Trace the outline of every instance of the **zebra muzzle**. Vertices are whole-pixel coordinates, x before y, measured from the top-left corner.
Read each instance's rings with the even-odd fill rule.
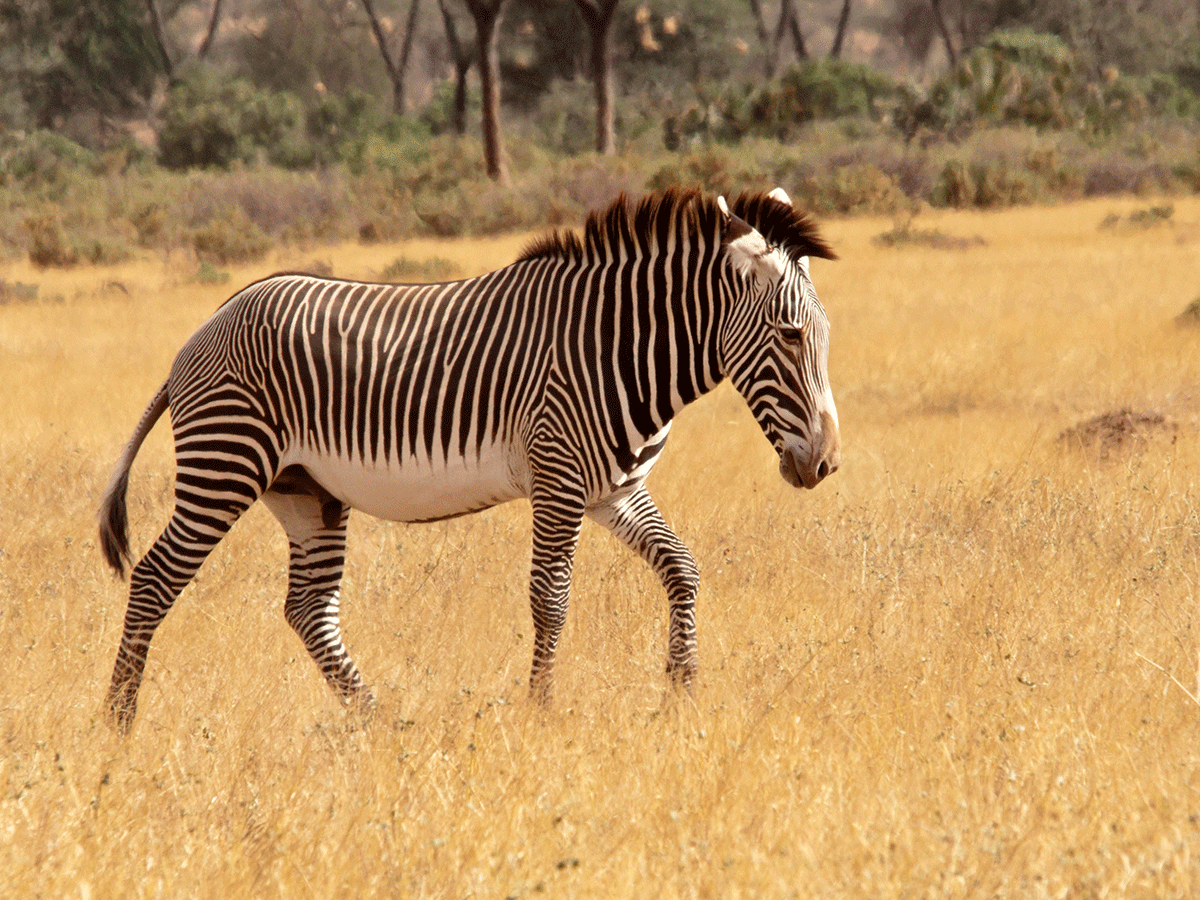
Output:
[[[810,450],[796,445],[785,446],[780,453],[780,472],[783,478],[794,487],[815,488],[819,483],[838,469],[840,465],[840,445],[836,426],[829,420],[820,438]]]

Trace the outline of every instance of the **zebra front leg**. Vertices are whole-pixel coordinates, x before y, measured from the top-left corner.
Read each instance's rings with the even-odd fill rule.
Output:
[[[180,593],[244,508],[226,510],[227,522],[208,517],[204,523],[189,521],[177,508],[163,532],[133,569],[130,578],[130,590],[121,641],[116,658],[106,704],[116,729],[122,735],[128,734],[136,715],[137,700],[152,637]]]
[[[588,514],[644,559],[659,577],[668,595],[669,609],[669,638],[667,671],[673,683],[691,692],[697,668],[697,655],[695,621],[695,600],[699,585],[699,574],[691,553],[665,522],[645,487],[640,486],[630,493],[613,495],[589,510]]]
[[[531,497],[533,509],[533,540],[530,585],[530,599],[534,630],[534,646],[530,680],[530,695],[541,704],[548,705],[553,697],[553,669],[556,646],[566,619],[574,555],[577,546],[583,515],[583,500],[572,492],[535,489]]]
[[[284,612],[286,620],[303,642],[307,651],[343,704],[369,716],[375,700],[343,644],[339,620],[340,588],[344,565],[347,526],[350,508],[320,491],[311,479],[302,486],[313,493],[290,493],[298,487],[296,482],[277,481],[263,497],[263,501],[284,527],[289,539],[289,580]]]

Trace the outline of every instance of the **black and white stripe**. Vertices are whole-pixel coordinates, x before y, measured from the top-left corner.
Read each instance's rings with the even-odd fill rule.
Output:
[[[125,625],[108,701],[122,731],[131,725],[151,637],[179,593],[238,517],[259,498],[275,513],[290,538],[290,575],[284,614],[328,680],[346,702],[371,699],[342,643],[337,608],[350,508],[399,521],[424,521],[464,514],[524,496],[534,507],[530,600],[536,629],[530,690],[543,701],[549,698],[554,651],[566,613],[573,558],[584,514],[605,525],[658,573],[670,599],[669,670],[675,681],[690,688],[696,668],[694,604],[699,579],[692,556],[663,520],[643,484],[680,409],[729,376],[780,455],[781,474],[793,484],[812,487],[839,465],[837,416],[827,378],[828,323],[808,276],[807,256],[834,257],[807,217],[795,211],[782,191],[738,197],[731,210],[695,191],[672,190],[631,205],[623,198],[588,220],[583,235],[556,233],[535,243],[513,265],[475,279],[435,285],[375,284],[282,274],[251,285],[228,300],[185,344],[123,453],[101,508],[101,541],[107,560],[120,573],[129,554],[124,501],[131,464],[146,435],[169,406],[177,458],[174,512],[163,533],[133,569]]]

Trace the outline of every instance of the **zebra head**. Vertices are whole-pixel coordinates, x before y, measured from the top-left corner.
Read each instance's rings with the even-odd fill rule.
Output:
[[[746,401],[764,433],[779,454],[781,475],[793,486],[811,488],[840,467],[840,441],[837,411],[828,378],[829,323],[809,275],[809,255],[837,258],[806,217],[794,210],[785,192],[778,187],[768,195],[743,195],[734,201],[735,216],[721,196],[718,201],[722,219],[722,242],[729,262],[723,276],[729,313],[720,339],[723,371]]]

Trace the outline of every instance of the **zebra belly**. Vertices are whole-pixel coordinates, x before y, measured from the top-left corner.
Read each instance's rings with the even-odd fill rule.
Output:
[[[484,448],[480,456],[432,463],[413,459],[397,462],[373,464],[302,450],[290,456],[288,461],[302,465],[325,490],[351,507],[379,518],[400,522],[433,521],[473,512],[528,495],[527,480],[523,474],[525,466],[500,447]]]

